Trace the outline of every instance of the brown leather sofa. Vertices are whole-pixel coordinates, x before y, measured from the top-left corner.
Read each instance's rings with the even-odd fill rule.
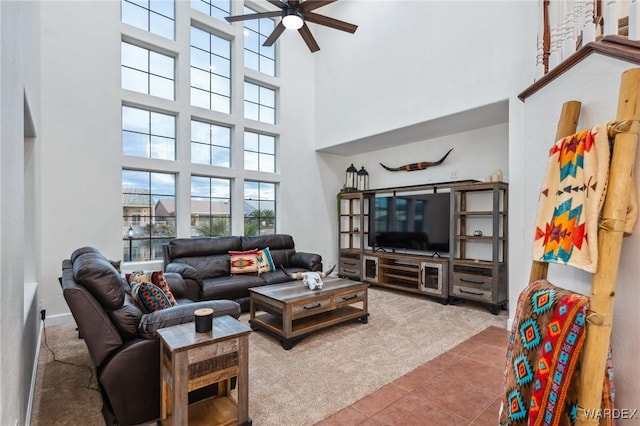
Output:
[[[151,313],[143,313],[131,297],[131,291],[127,282],[108,260],[96,248],[84,247],[73,252],[69,259],[63,260],[61,282],[64,297],[76,322],[80,335],[86,343],[97,374],[97,379],[103,402],[102,412],[107,424],[133,425],[156,420],[160,417],[160,344],[155,331],[160,328],[193,321],[195,309],[209,307],[214,309],[214,315],[230,315],[238,319],[241,307],[233,301],[225,300],[195,302],[185,297],[185,282],[179,274],[166,273],[166,278],[178,305]],[[209,388],[201,392],[190,394],[190,400],[198,400],[213,393],[215,389]]]
[[[237,301],[245,312],[249,310],[249,288],[265,285],[285,282],[291,280],[281,268],[286,268],[288,272],[322,271],[322,257],[317,254],[296,251],[293,237],[285,234],[271,234],[273,235],[208,237],[174,239],[164,246],[164,271],[178,273],[184,278],[186,287],[186,296],[193,300],[204,300],[227,299]],[[229,251],[242,251],[269,248],[276,270],[259,274],[237,274],[231,275]]]

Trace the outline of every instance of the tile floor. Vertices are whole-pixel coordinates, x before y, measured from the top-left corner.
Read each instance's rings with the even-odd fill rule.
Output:
[[[498,422],[498,413],[501,399],[502,383],[509,332],[499,327],[490,327],[437,357],[317,424],[315,426],[347,426],[351,425],[368,426],[395,425],[414,426],[496,426]]]

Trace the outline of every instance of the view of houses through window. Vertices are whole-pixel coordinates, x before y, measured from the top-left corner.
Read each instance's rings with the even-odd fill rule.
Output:
[[[271,234],[276,232],[277,158],[276,96],[279,89],[272,83],[277,69],[275,47],[261,46],[275,26],[274,20],[268,18],[246,22],[241,29],[225,21],[224,16],[256,12],[229,0],[205,0],[146,2],[135,0],[121,0],[123,29],[121,46],[122,128],[122,150],[124,161],[122,172],[122,233],[124,262],[161,259],[164,244],[176,237]],[[188,39],[174,29],[186,24],[190,29]],[[179,70],[188,70],[188,83],[176,79]],[[244,69],[252,69],[251,82],[246,79]],[[251,180],[245,179],[245,171],[251,172]],[[260,81],[263,73],[270,84]],[[260,122],[260,131],[255,130],[256,122]],[[140,29],[146,31],[150,36],[140,34]],[[242,87],[235,94],[232,87]],[[242,105],[239,112],[233,105]]]

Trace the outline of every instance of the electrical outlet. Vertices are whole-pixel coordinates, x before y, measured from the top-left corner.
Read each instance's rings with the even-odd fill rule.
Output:
[[[455,171],[451,171],[451,176],[449,177],[453,178],[457,178],[458,176],[458,172],[456,169]]]

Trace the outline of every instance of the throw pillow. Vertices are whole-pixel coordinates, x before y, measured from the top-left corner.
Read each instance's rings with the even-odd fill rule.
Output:
[[[125,276],[127,282],[133,290],[134,284],[147,283],[151,283],[151,275],[142,271],[135,271],[130,273],[126,273]]]
[[[160,288],[166,296],[172,306],[176,306],[177,302],[164,275],[163,271],[153,271],[151,274],[151,282]]]
[[[253,250],[243,251],[229,251],[230,261],[230,271],[232,274],[249,273],[258,273],[257,249]]]
[[[149,313],[172,307],[170,301],[161,289],[153,283],[147,282],[139,283],[137,282],[132,285],[132,293],[144,311]]]
[[[257,252],[258,274],[265,272],[274,271],[275,267],[270,251],[269,247],[265,248]]]

